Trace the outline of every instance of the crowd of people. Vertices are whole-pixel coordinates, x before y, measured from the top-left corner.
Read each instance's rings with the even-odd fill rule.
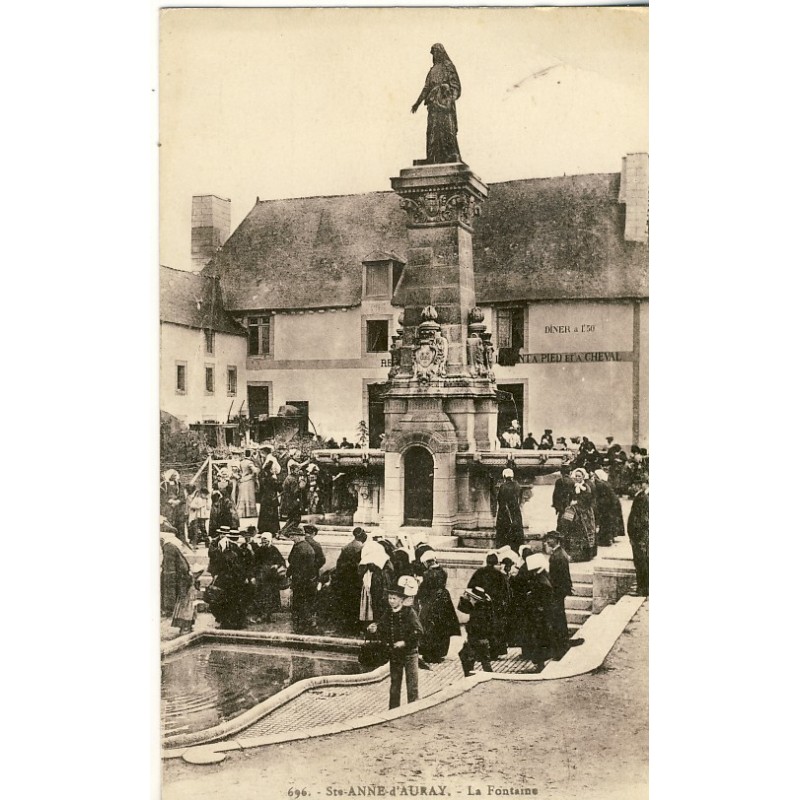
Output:
[[[178,471],[170,468],[163,473],[160,488],[160,502],[161,514],[177,532],[177,536],[193,548],[202,542],[208,544],[212,535],[221,528],[238,529],[243,519],[257,519],[256,532],[278,534],[284,529],[299,526],[302,514],[320,514],[332,511],[353,512],[358,505],[353,488],[340,479],[342,475],[319,465],[313,457],[301,462],[302,455],[298,449],[272,451],[272,446],[266,445],[253,451],[249,456],[220,469],[215,476],[211,492],[204,486],[191,484],[183,486]],[[341,447],[349,446],[345,438]]]
[[[614,436],[606,436],[606,445],[599,449],[587,436],[557,437],[554,442],[552,429],[545,429],[538,442],[530,431],[523,440],[519,423],[515,418],[500,436],[499,441],[501,448],[546,451],[564,451],[570,454],[572,467],[582,467],[590,473],[602,468],[608,475],[608,481],[618,494],[628,494],[632,497],[638,490],[643,478],[648,474],[649,458],[647,449],[635,445],[631,446],[629,454],[624,451],[620,444],[614,442]]]
[[[259,533],[254,526],[243,532],[222,526],[211,539],[207,569],[214,579],[203,592],[198,579],[203,570],[191,567],[183,551],[186,546],[162,517],[161,533],[162,555],[161,594],[162,612],[182,634],[192,630],[198,599],[204,599],[220,628],[236,630],[258,623],[270,623],[281,606],[281,591],[289,591],[293,631],[311,635],[320,628],[369,637],[382,648],[383,657],[368,666],[390,662],[390,708],[398,706],[404,677],[409,703],[418,698],[418,670],[443,661],[449,652],[452,637],[461,635],[461,625],[447,585],[448,575],[431,546],[422,542],[413,548],[408,541],[372,538],[360,527],[354,528],[352,540],[342,549],[334,566],[325,572],[326,556],[315,538],[318,531],[313,524],[291,529],[292,547],[286,560],[274,544],[271,533]],[[468,618],[459,657],[465,677],[472,674],[476,662],[489,672],[493,661],[507,656],[509,647],[517,647],[538,673],[551,658],[557,660],[583,640],[570,637],[564,602],[573,590],[564,534],[554,529],[543,537],[544,552],[536,553],[529,547],[503,546],[487,554],[485,564],[473,573],[457,607]],[[649,524],[646,488],[635,498],[628,523],[634,549],[640,594],[647,594],[647,549]]]
[[[310,461],[302,465],[292,452],[283,466],[268,449],[259,462],[220,472],[211,492],[190,486],[185,491],[175,470],[165,471],[161,485],[161,612],[182,634],[192,631],[199,600],[205,601],[220,628],[236,630],[271,621],[282,606],[281,592],[289,594],[293,631],[309,635],[321,629],[373,638],[390,664],[390,707],[398,706],[404,677],[409,703],[418,698],[418,671],[445,659],[453,636],[461,636],[461,625],[447,585],[448,575],[431,546],[404,538],[371,538],[360,526],[329,568],[314,525],[300,521],[308,506],[308,487],[321,471]],[[556,515],[556,527],[543,537],[544,552],[536,553],[524,543],[520,487],[511,468],[505,468],[497,493],[496,548],[470,579],[457,609],[468,616],[465,641],[459,655],[465,676],[471,674],[477,662],[488,672],[493,661],[506,655],[509,647],[518,647],[538,672],[549,659],[558,659],[581,640],[570,640],[564,601],[572,592],[569,562],[589,560],[626,533],[619,493],[620,483],[612,480],[614,465],[625,470],[624,489],[634,497],[626,528],[633,552],[639,595],[649,594],[649,485],[647,452],[633,447],[630,458],[613,443],[600,453],[589,440],[570,463],[565,463],[553,487],[552,506]],[[211,584],[201,591],[200,576],[205,570],[193,567],[186,555],[201,542],[207,543]],[[275,536],[292,540],[287,559],[274,544]],[[240,531],[241,518],[257,519],[257,524]]]

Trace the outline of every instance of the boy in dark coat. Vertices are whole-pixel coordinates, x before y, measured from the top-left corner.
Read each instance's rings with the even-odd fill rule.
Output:
[[[399,707],[403,676],[405,672],[408,704],[418,700],[418,647],[423,631],[420,621],[412,606],[403,605],[405,589],[401,586],[391,586],[387,593],[389,608],[376,623],[371,623],[367,630],[371,633],[377,633],[378,637],[389,649],[390,681],[390,696],[389,709]]]
[[[473,675],[472,669],[476,660],[480,661],[484,672],[493,672],[490,657],[490,644],[495,626],[492,599],[484,589],[480,587],[465,590],[464,596],[468,601],[471,607],[469,611],[470,618],[466,625],[467,639],[459,655],[465,677]],[[460,604],[461,613],[467,613],[464,607]]]

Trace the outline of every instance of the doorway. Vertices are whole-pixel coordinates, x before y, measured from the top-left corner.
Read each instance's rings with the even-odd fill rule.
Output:
[[[269,414],[269,386],[261,385],[247,384],[248,407],[250,420],[257,420],[262,417],[266,418]]]
[[[416,446],[411,448],[406,452],[404,460],[404,525],[413,526],[428,527],[432,526],[433,508],[433,483],[434,463],[432,454],[423,447]]]

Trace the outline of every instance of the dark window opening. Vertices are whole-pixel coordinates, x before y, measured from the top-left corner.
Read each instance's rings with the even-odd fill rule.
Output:
[[[236,396],[237,392],[237,367],[228,367],[227,373],[228,391],[228,396]]]
[[[367,340],[366,351],[369,353],[379,353],[388,352],[388,340],[389,322],[386,320],[368,320],[366,323],[366,330]]]
[[[498,308],[496,312],[497,324],[497,363],[501,366],[512,366],[518,363],[521,350],[524,346],[524,308]]]
[[[178,364],[176,367],[176,391],[180,393],[186,393],[186,366],[182,364]]]
[[[252,317],[248,318],[248,354],[252,356],[257,355],[270,355],[270,332],[271,316],[264,316],[262,317]]]
[[[214,393],[214,367],[205,367],[205,387],[206,393],[210,394]]]
[[[215,335],[213,330],[206,329],[204,332],[206,353],[209,354],[214,354],[214,347]]]

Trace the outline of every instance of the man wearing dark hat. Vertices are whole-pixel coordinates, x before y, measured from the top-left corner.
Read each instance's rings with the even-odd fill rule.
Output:
[[[550,531],[545,535],[544,540],[545,553],[549,556],[549,576],[553,591],[553,610],[554,658],[559,661],[570,647],[583,643],[582,639],[577,639],[570,643],[570,637],[565,607],[565,597],[572,595],[572,584],[569,565],[569,559],[561,544],[561,535],[556,531]]]
[[[405,590],[403,586],[395,585],[386,590],[389,608],[376,623],[371,623],[367,630],[371,633],[377,633],[378,637],[387,647],[389,651],[390,679],[390,696],[389,709],[399,707],[403,676],[405,672],[408,704],[418,700],[418,645],[423,632],[421,623],[413,607],[404,604]]]
[[[649,479],[645,478],[639,490],[634,497],[627,523],[629,539],[632,547],[634,564],[637,577],[637,595],[644,596],[649,596]]]
[[[297,633],[310,633],[314,627],[313,617],[315,604],[318,576],[318,570],[316,566],[316,557],[314,549],[305,537],[304,532],[298,528],[293,528],[291,533],[294,544],[289,554],[287,575],[290,579],[292,592],[291,603],[293,631]]]
[[[326,560],[322,547],[315,539],[319,529],[313,524],[305,524],[303,527],[305,539],[311,546],[313,548],[315,555],[315,563],[318,573],[324,565]]]
[[[570,476],[571,467],[565,463],[560,468],[561,475],[555,482],[553,491],[552,502],[552,506],[555,510],[558,518],[571,502],[574,482]]]
[[[552,429],[545,429],[543,434],[540,440],[539,447],[540,450],[552,450],[553,446]]]

